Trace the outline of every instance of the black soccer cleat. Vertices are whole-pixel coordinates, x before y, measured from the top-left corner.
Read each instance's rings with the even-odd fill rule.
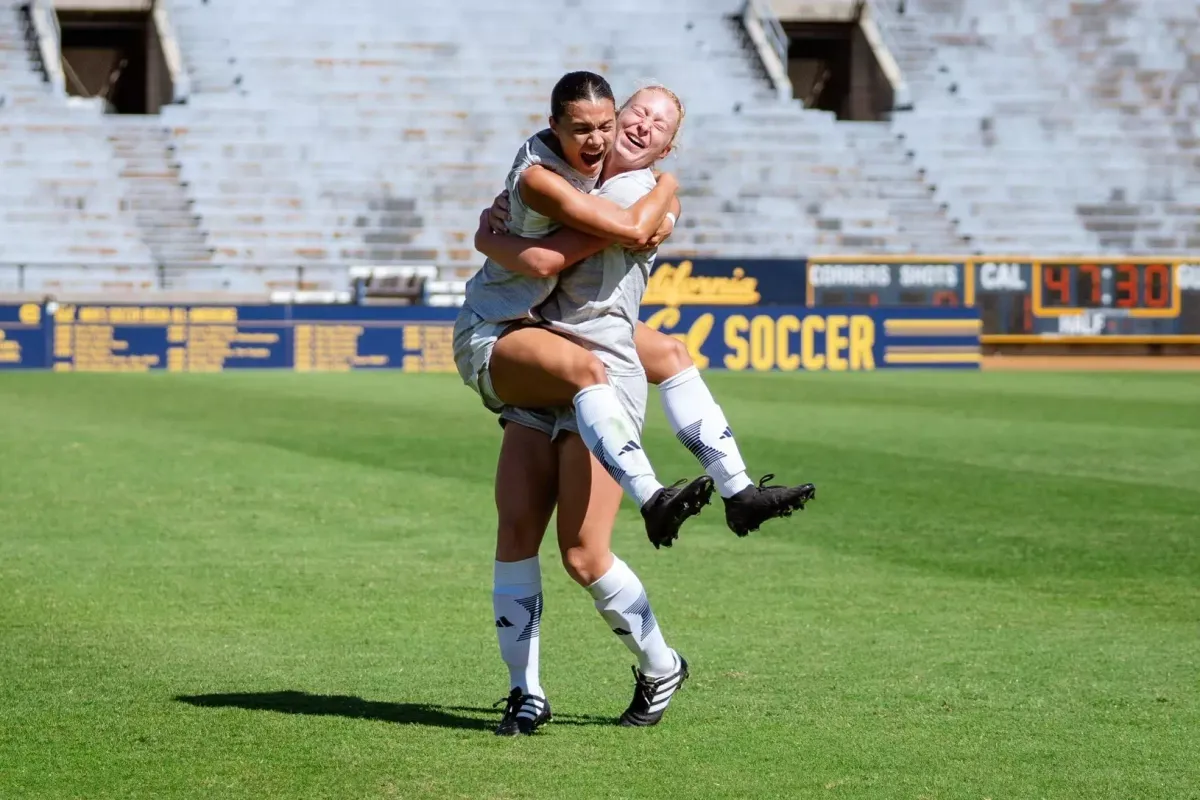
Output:
[[[634,666],[635,692],[631,704],[619,719],[619,724],[624,727],[643,727],[656,725],[661,719],[674,694],[689,676],[688,664],[681,655],[676,654],[679,660],[679,667],[673,674],[659,678],[648,678]]]
[[[738,537],[743,537],[756,530],[765,522],[772,519],[789,516],[795,511],[804,509],[806,503],[815,498],[816,488],[810,483],[794,487],[776,486],[765,486],[767,481],[773,479],[774,475],[765,475],[758,485],[746,488],[730,498],[724,498],[727,525]]]
[[[706,475],[685,484],[683,479],[672,486],[659,489],[641,509],[649,540],[657,549],[663,546],[671,547],[684,521],[700,512],[702,508],[710,502],[714,487],[714,481]]]
[[[495,704],[506,703],[506,708],[501,721],[495,732],[496,736],[507,736],[530,735],[552,718],[550,706],[545,698],[530,694],[526,694],[518,687],[512,689],[509,695]]]

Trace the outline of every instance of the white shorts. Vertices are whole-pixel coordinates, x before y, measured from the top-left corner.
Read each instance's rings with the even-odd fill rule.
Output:
[[[505,407],[494,393],[488,368],[495,344],[500,336],[514,322],[493,323],[485,320],[467,307],[463,307],[456,320],[453,330],[453,352],[458,372],[464,383],[473,389],[481,398],[486,407],[497,414]]]
[[[512,422],[543,433],[555,439],[563,432],[579,433],[574,407],[528,409],[505,405],[495,394],[488,369],[495,344],[502,333],[516,322],[490,323],[464,306],[454,326],[453,346],[456,365],[462,381],[479,395],[486,408],[499,415],[501,425]],[[613,375],[610,371],[609,378],[622,406],[639,432],[644,426],[648,389],[645,373]]]
[[[564,433],[579,433],[575,409],[571,407],[543,409],[526,409],[505,405],[500,413],[501,425],[511,422],[544,433],[554,440]],[[621,406],[640,433],[644,425],[648,388],[646,375],[609,375],[609,382],[617,394]]]

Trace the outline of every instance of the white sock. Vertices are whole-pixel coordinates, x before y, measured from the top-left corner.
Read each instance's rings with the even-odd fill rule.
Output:
[[[643,507],[662,486],[657,479],[641,445],[641,433],[623,408],[614,389],[609,384],[599,384],[581,390],[574,399],[578,426],[582,439],[601,464],[639,506]]]
[[[728,498],[755,484],[746,473],[746,467],[729,426],[721,409],[716,403],[698,370],[693,366],[673,376],[659,385],[661,402],[669,423],[676,436],[695,456],[715,483],[721,497]]]
[[[510,676],[510,689],[520,687],[524,693],[545,696],[540,685],[539,670],[540,621],[543,601],[539,557],[535,557],[516,562],[494,562],[494,577],[493,602],[497,635],[502,657],[508,667]]]
[[[678,667],[677,656],[667,645],[651,608],[643,585],[627,564],[614,555],[612,568],[599,579],[586,588],[595,600],[595,605],[611,629],[637,658],[641,672],[649,677],[661,677],[674,673]]]

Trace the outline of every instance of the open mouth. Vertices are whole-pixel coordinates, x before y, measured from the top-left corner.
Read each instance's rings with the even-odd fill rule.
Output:
[[[644,149],[646,145],[642,139],[636,135],[631,133],[626,133],[626,138],[632,145],[638,149]]]
[[[602,161],[605,153],[601,151],[595,153],[581,152],[580,156],[585,165],[589,167],[594,167]]]

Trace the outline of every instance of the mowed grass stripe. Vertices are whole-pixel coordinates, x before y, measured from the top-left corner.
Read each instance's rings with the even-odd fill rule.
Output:
[[[1051,571],[1066,576],[1107,564],[1104,570],[1132,568],[1138,562],[1136,541],[1146,514],[1191,510],[1192,496],[1155,488],[1142,493],[1143,503],[1125,497],[1118,473],[1106,472],[1102,480],[1079,480],[1058,474],[1072,467],[1033,463],[1044,475],[1034,484],[1025,483],[1033,459],[1027,456],[1011,462],[994,455],[1004,466],[966,466],[972,448],[953,447],[972,434],[954,426],[914,425],[907,419],[894,427],[897,434],[924,436],[922,455],[884,454],[875,442],[879,427],[855,415],[836,429],[847,442],[857,430],[868,442],[855,448],[835,447],[813,452],[811,443],[791,449],[752,435],[741,437],[752,465],[790,475],[811,477],[823,486],[820,506],[854,507],[861,496],[873,493],[889,506],[888,518],[910,525],[935,504],[952,522],[953,537],[938,541],[935,529],[917,534],[941,545],[936,561],[960,565],[959,552],[967,553],[966,561],[994,571],[993,557],[1004,553],[1006,573],[1032,569],[1036,573]],[[376,433],[371,425],[348,432],[340,421],[334,430],[318,436],[304,429],[309,442],[331,438],[331,446],[282,449],[344,463],[408,468],[370,483],[378,490],[406,499],[380,518],[375,509],[364,509],[336,489],[345,478],[340,467],[279,460],[279,452],[255,453],[267,463],[231,472],[232,457],[221,458],[219,467],[198,473],[185,459],[153,466],[179,471],[178,485],[188,489],[158,500],[146,498],[135,481],[128,504],[113,513],[140,520],[147,502],[183,503],[188,518],[187,495],[203,484],[220,496],[207,501],[219,509],[233,504],[251,509],[260,523],[263,515],[280,512],[271,502],[280,493],[270,487],[292,474],[308,488],[291,512],[303,515],[313,513],[335,525],[340,514],[355,521],[355,530],[376,529],[381,537],[423,529],[429,522],[427,511],[413,507],[414,497],[454,505],[464,480],[491,483],[494,445],[457,450],[447,446],[432,463],[442,465],[449,456],[473,465],[452,480],[430,479],[424,465],[431,461],[419,446],[392,433]],[[1002,550],[965,546],[958,526],[985,514],[1002,524],[1019,504],[1039,508],[1038,526],[994,539]],[[1145,566],[1164,575],[1187,575],[1197,568],[1184,531],[1166,518],[1158,533],[1174,545],[1159,560]],[[652,452],[669,454],[659,464],[677,470],[663,475],[690,474],[696,469],[687,453],[652,423]],[[1106,512],[1117,534],[1109,538],[1103,524],[1091,536],[1081,535],[1075,523],[1082,509],[1103,509],[1119,492],[1122,500]],[[100,430],[106,441],[91,451],[73,454],[77,462],[121,450],[116,445],[132,441],[126,434]],[[490,502],[482,501],[460,511],[472,517],[482,540],[492,531]],[[148,430],[140,419],[131,432],[134,442],[146,438],[155,446],[163,444],[159,437],[188,435],[160,425]],[[698,521],[708,527],[689,527],[689,534],[725,536],[718,505]],[[958,473],[959,490],[949,495],[941,489],[941,459],[953,462],[947,467]],[[377,440],[387,443],[377,445],[378,460],[347,456],[345,448]],[[65,482],[78,487],[101,479],[103,472],[89,468]],[[768,414],[761,408],[741,409],[752,432]],[[639,531],[637,514],[628,507],[622,519],[627,530]],[[272,481],[257,488],[245,478],[262,470]],[[801,431],[819,433],[822,439],[837,438],[818,423]],[[1066,536],[1054,537],[1052,521],[1068,526]],[[127,474],[132,467],[118,462],[111,466],[116,476]],[[823,481],[829,465],[839,465],[840,472]],[[1008,436],[1000,438],[1009,448],[1023,440]],[[881,483],[878,475],[899,476]],[[406,441],[406,448],[396,448],[396,440]],[[318,420],[329,410],[317,408]],[[948,443],[944,453],[934,443]],[[1085,520],[1095,517],[1095,511],[1082,515]],[[1075,459],[1076,450],[1062,448]],[[1123,471],[1132,459],[1121,461]],[[810,463],[824,469],[807,469]]]
[[[820,391],[825,381],[798,380],[786,396],[756,391],[750,397],[766,396],[769,402],[740,400],[740,375],[712,378],[740,439],[752,445],[757,437],[800,442],[866,440],[867,446],[890,452],[906,447],[915,434],[921,437],[924,451],[984,465],[1010,464],[1015,468],[1054,473],[1065,471],[1097,478],[1106,469],[1113,480],[1166,483],[1184,488],[1200,486],[1200,417],[1189,403],[1172,403],[1190,428],[1157,432],[1144,424],[1166,417],[1144,413],[1122,416],[1110,402],[1079,401],[1063,409],[1062,420],[1040,421],[1035,417],[1045,400],[1003,405],[1003,417],[990,416],[999,405],[980,405],[966,418],[915,403],[928,403],[923,393],[904,393],[891,386],[881,399],[887,414],[874,404],[831,402]],[[490,476],[492,464],[477,458],[478,437],[496,429],[494,419],[475,404],[469,393],[440,376],[409,377],[418,390],[406,394],[376,380],[363,383],[377,393],[359,392],[354,397],[317,395],[297,404],[260,391],[262,375],[249,376],[250,393],[195,386],[195,378],[149,408],[106,395],[114,380],[128,380],[133,376],[104,376],[103,391],[85,390],[60,399],[74,406],[88,402],[87,413],[107,420],[136,418],[139,424],[169,423],[172,430],[211,431],[213,435],[294,450],[317,457],[388,468],[397,466],[395,437],[448,452],[462,444],[471,456],[454,464],[466,468],[463,477]],[[693,467],[666,432],[654,402],[646,440],[655,446],[652,456],[664,467]],[[347,425],[346,421],[374,415],[370,426]],[[1103,423],[1088,424],[1093,408],[1101,408]],[[750,375],[750,380],[770,388],[779,382]],[[867,382],[877,376],[848,376],[848,382]],[[305,437],[293,436],[297,426],[304,426]],[[1109,469],[1107,462],[1118,460],[1121,469]]]
[[[101,376],[102,403],[68,390],[76,375],[48,388],[0,381],[0,432],[21,458],[3,462],[0,487],[20,486],[20,503],[0,503],[0,617],[7,647],[0,649],[0,796],[283,796],[658,797],[666,785],[694,797],[1188,796],[1197,779],[1188,739],[1200,720],[1194,681],[1196,599],[1182,567],[1195,561],[1175,492],[1131,483],[1119,494],[1074,477],[970,465],[925,453],[940,437],[974,448],[969,424],[949,430],[903,422],[909,453],[879,452],[877,431],[847,420],[827,439],[807,438],[790,399],[838,381],[794,377],[778,403],[738,400],[742,376],[714,376],[711,381],[755,468],[814,476],[824,490],[811,510],[740,541],[722,529],[718,502],[670,553],[650,550],[632,507],[622,512],[617,549],[645,579],[663,627],[697,672],[660,729],[630,733],[606,725],[629,700],[629,660],[547,548],[544,673],[559,719],[543,737],[515,743],[493,739],[487,702],[504,692],[490,621],[491,482],[498,428],[464,388],[439,378],[222,375],[123,384],[129,376]],[[655,417],[648,443],[665,468],[691,475],[695,465]],[[840,376],[857,392],[922,393],[921,376]],[[431,428],[380,430],[438,403],[427,419],[459,419],[446,447],[433,447]],[[956,376],[986,394],[993,376]],[[307,405],[313,425],[297,424],[297,402]],[[86,452],[63,458],[72,442]],[[452,503],[436,487],[453,485]]]
[[[730,401],[725,381],[714,380],[723,406],[752,468],[782,469],[771,465],[762,468],[759,452],[785,455],[789,469],[820,469],[825,465],[808,457],[805,449],[815,444],[850,447],[895,455],[916,455],[970,465],[1039,473],[1049,477],[1065,475],[1176,488],[1192,492],[1200,490],[1200,416],[1193,406],[1180,405],[1190,428],[1158,428],[1145,425],[1145,414],[1119,416],[1114,409],[1095,414],[1092,407],[1105,407],[1106,400],[1084,398],[1076,402],[1072,420],[1040,421],[1023,406],[1014,414],[1008,407],[1000,417],[990,416],[985,405],[972,415],[960,415],[909,403],[890,392],[887,402],[866,405],[825,398],[808,383],[798,383],[789,396],[756,393]],[[650,415],[647,440],[654,443],[664,421],[656,409]],[[657,449],[649,452],[656,463],[666,455]],[[1024,401],[1032,408],[1039,403]]]
[[[1020,421],[1095,422],[1106,425],[1116,422],[1158,428],[1200,429],[1200,420],[1193,411],[1200,399],[1195,379],[1185,374],[1127,376],[1091,375],[1082,373],[1065,376],[1048,373],[1021,374],[1014,380],[1007,374],[973,373],[965,378],[958,374],[921,371],[854,374],[809,373],[799,377],[785,374],[717,374],[709,380],[720,388],[718,402],[734,398],[795,404],[894,411],[910,408],[948,418],[1010,419]],[[1150,382],[1150,387],[1142,385],[1143,378]]]

